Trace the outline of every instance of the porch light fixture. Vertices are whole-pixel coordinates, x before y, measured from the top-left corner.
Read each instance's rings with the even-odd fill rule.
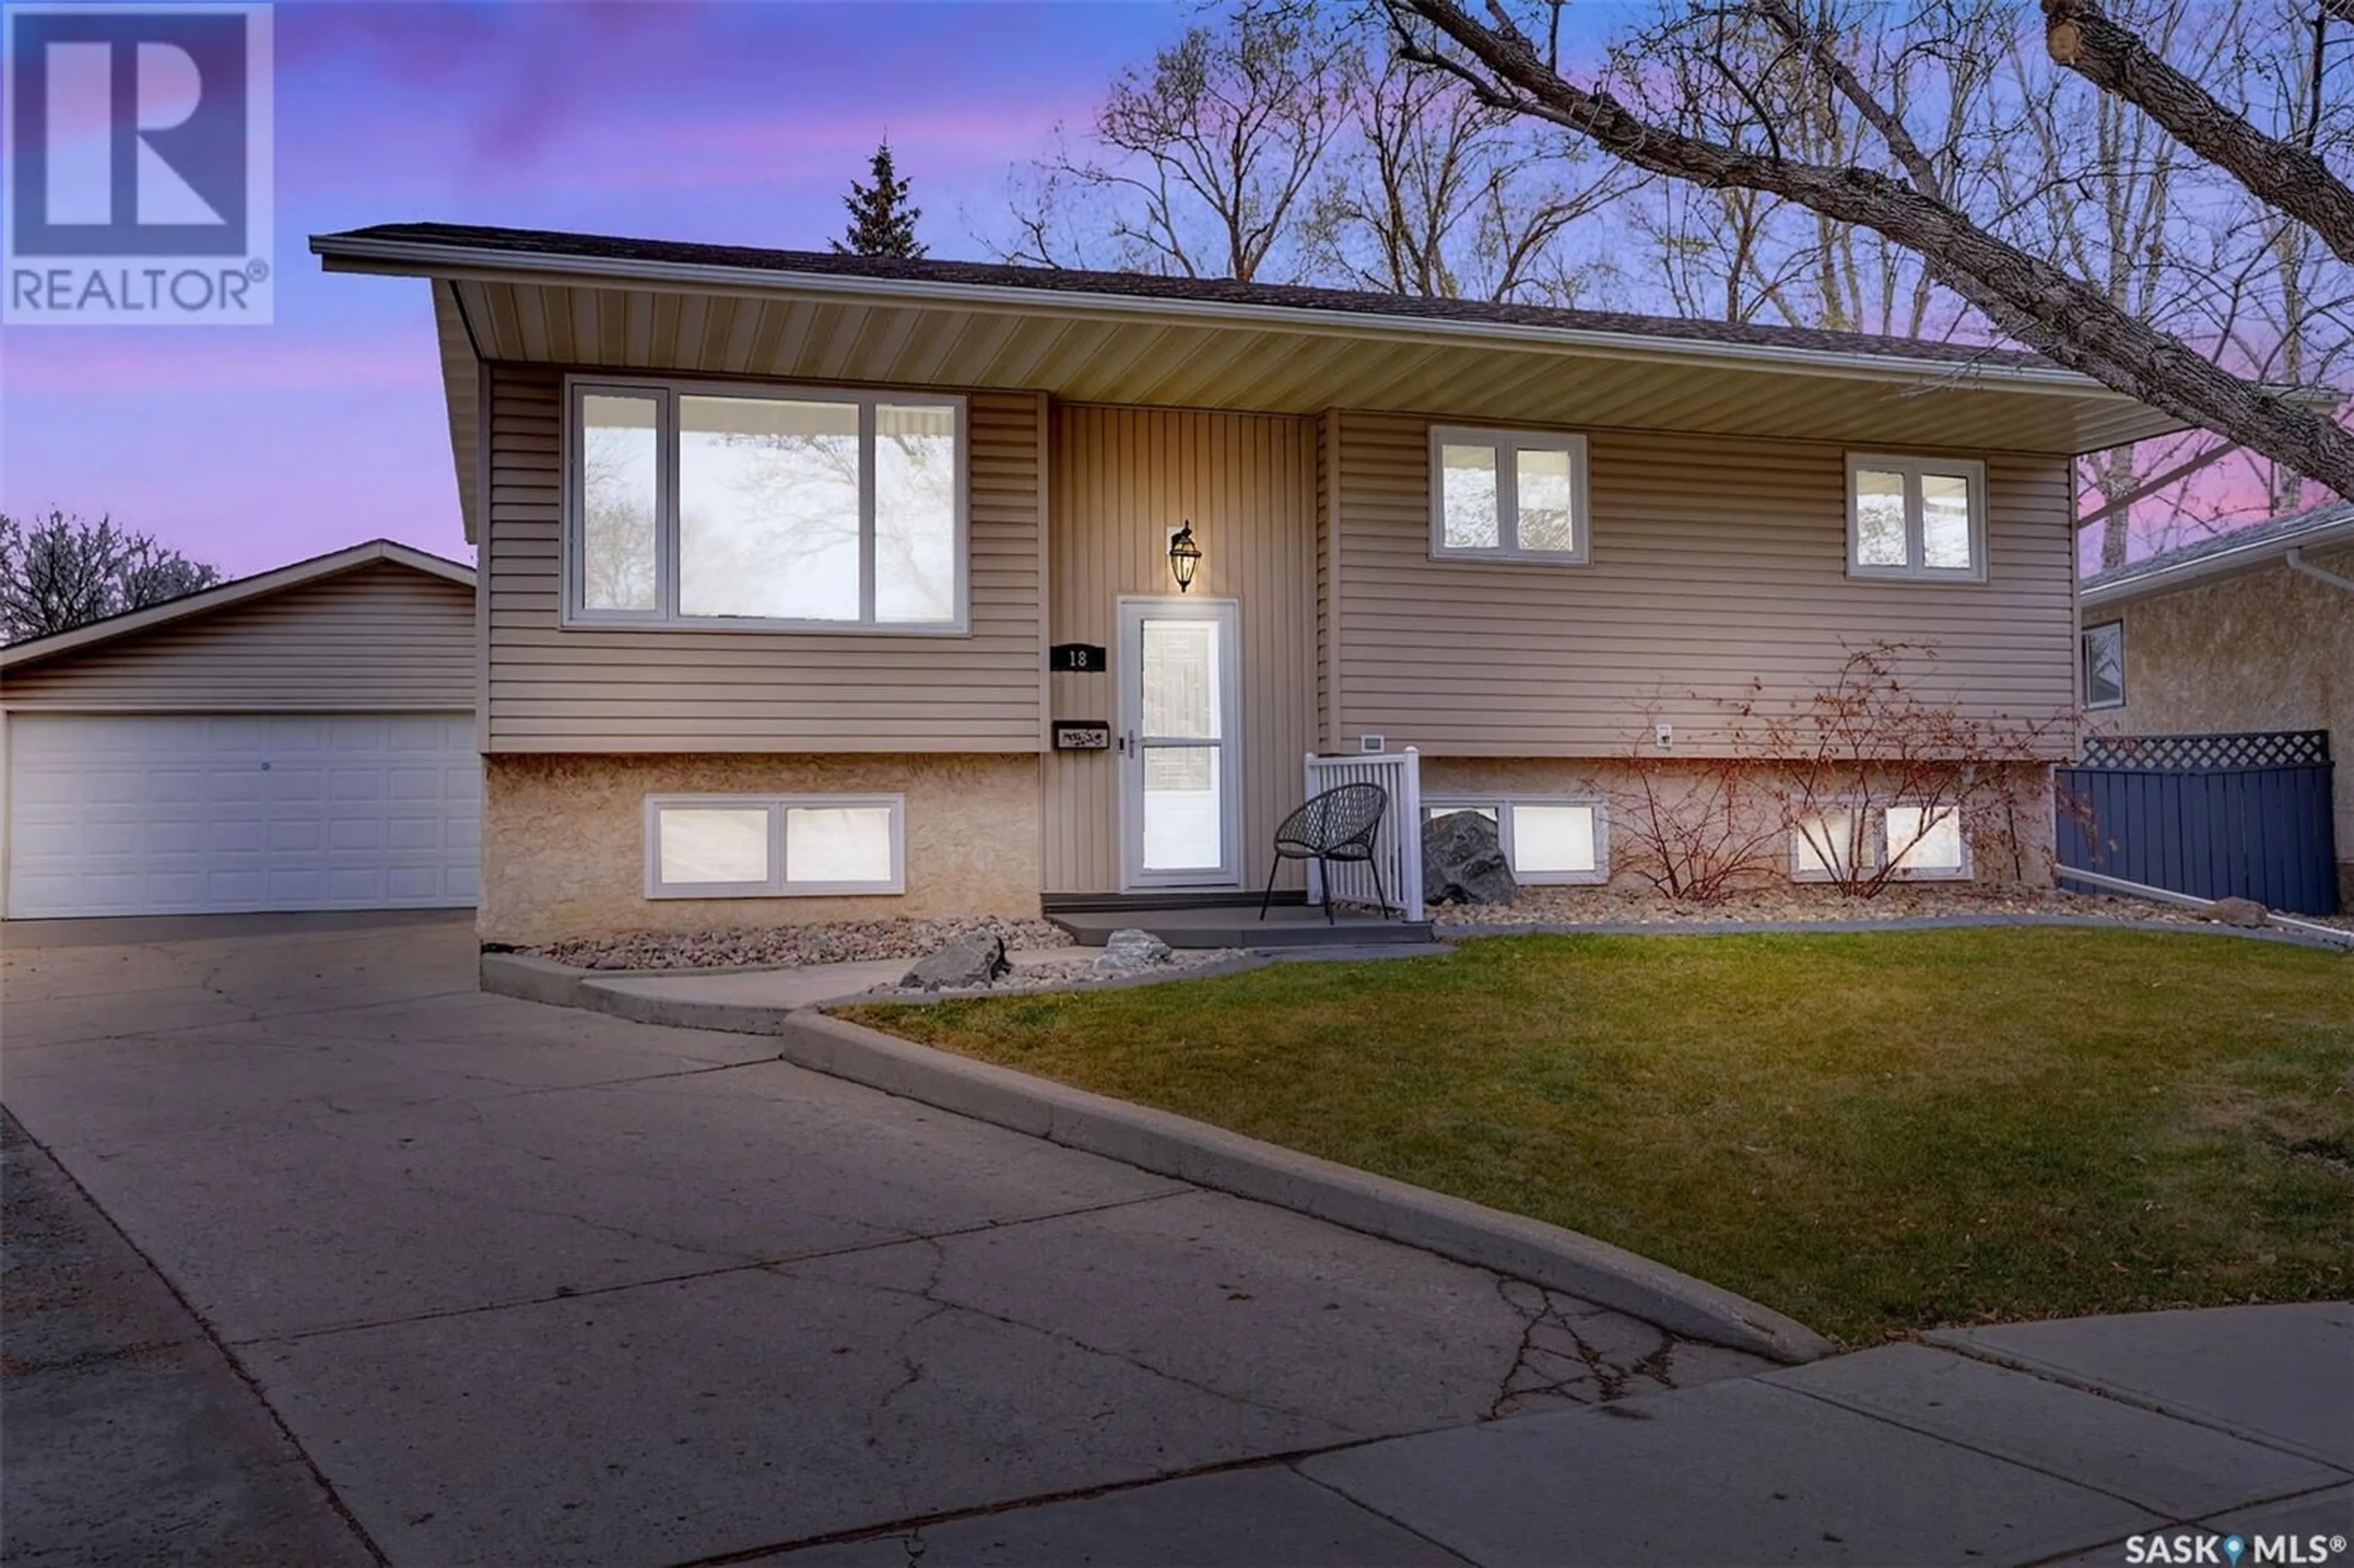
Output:
[[[1171,537],[1168,556],[1172,576],[1182,594],[1189,589],[1204,553],[1194,540],[1189,519]]]

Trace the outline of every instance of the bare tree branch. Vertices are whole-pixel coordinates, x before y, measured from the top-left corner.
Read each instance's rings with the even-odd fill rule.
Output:
[[[2041,0],[2052,58],[2104,90],[2135,104],[2196,153],[2232,175],[2260,199],[2313,228],[2342,260],[2354,262],[2354,194],[2309,147],[2264,134],[2222,104],[2106,15],[2094,0]],[[2317,48],[2314,90],[2318,100],[2320,75]]]
[[[1453,0],[1384,0],[1402,32],[1409,29],[1402,12],[1429,24],[1462,54],[1457,73],[1479,85],[1484,101],[1507,104],[1577,132],[1638,168],[1712,187],[1738,186],[1786,197],[1834,219],[1873,230],[1918,254],[1939,279],[1984,312],[1999,328],[2058,362],[2187,421],[2213,429],[2345,494],[2354,494],[2354,436],[2305,405],[2228,373],[2187,344],[2122,310],[2093,287],[1979,227],[1965,213],[1872,168],[1779,159],[1675,131],[1637,115],[1606,91],[1579,88],[1548,68],[1495,0],[1483,24]]]

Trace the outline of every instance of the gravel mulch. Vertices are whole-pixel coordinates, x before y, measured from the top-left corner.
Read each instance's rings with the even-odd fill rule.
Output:
[[[525,950],[568,966],[603,970],[675,969],[760,967],[799,967],[928,956],[959,937],[982,930],[997,934],[1010,951],[1056,948],[1069,943],[1069,935],[1049,922],[976,916],[816,924],[682,933],[637,931],[603,938],[574,940]]]
[[[1093,968],[1099,949],[1088,949],[1085,954],[1021,964],[988,985],[926,991],[909,990],[889,985],[876,986],[864,994],[878,1000],[933,1001],[941,999],[1052,990],[1077,989],[1125,977],[1098,975]],[[1140,973],[1156,976],[1172,975],[1246,957],[1245,949],[1173,948],[1165,961]]]
[[[1793,922],[2035,915],[2201,924],[2197,911],[2162,903],[2049,889],[1987,888],[1906,884],[1892,885],[1873,898],[1850,898],[1828,888],[1796,886],[1738,895],[1710,905],[1678,903],[1649,892],[1601,887],[1524,886],[1508,905],[1437,905],[1428,912],[1441,931],[1451,926],[1565,924],[1672,925],[1734,921]]]

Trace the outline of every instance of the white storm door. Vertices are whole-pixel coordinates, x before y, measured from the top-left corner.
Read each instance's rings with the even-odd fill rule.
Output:
[[[1237,605],[1230,599],[1122,599],[1117,666],[1121,685],[1119,747],[1124,885],[1133,889],[1172,887],[1229,888],[1239,885],[1238,689]]]

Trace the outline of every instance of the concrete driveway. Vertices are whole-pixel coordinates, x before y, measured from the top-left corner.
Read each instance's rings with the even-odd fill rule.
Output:
[[[237,1533],[264,1520],[309,1562],[323,1531],[355,1560],[420,1564],[686,1563],[1434,1428],[1640,1385],[1753,1370],[1755,1364],[1437,1257],[1198,1189],[790,1067],[756,1038],[662,1029],[479,994],[469,927],[440,921],[160,924],[7,936],[4,1100],[30,1136],[11,1188],[56,1212],[10,1235],[62,1235],[52,1273],[50,1332],[11,1336],[9,1556],[175,1561],[255,1559]],[[1326,1492],[1267,1560],[1452,1561],[1426,1542]],[[91,1422],[120,1441],[74,1457],[39,1437],[39,1420]],[[172,1467],[190,1446],[244,1459],[249,1488]],[[152,1383],[181,1381],[158,1415]]]

